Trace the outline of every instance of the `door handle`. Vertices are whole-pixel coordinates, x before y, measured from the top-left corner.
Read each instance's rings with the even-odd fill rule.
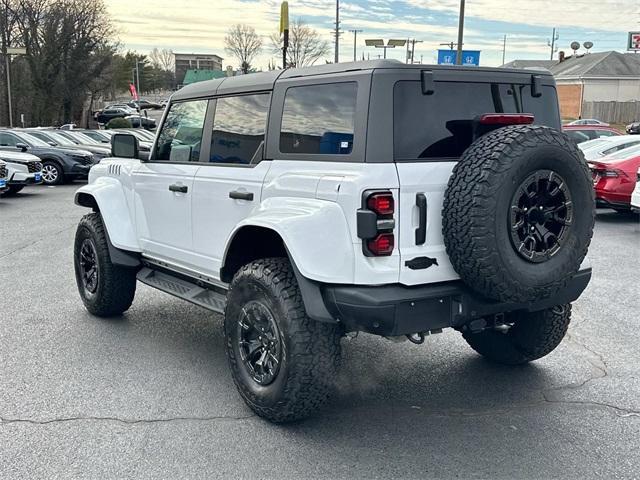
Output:
[[[188,187],[184,185],[173,184],[169,186],[169,190],[172,192],[177,193],[187,193],[188,191]]]
[[[427,202],[426,195],[422,193],[416,194],[416,205],[418,206],[419,214],[419,225],[415,232],[415,241],[416,245],[423,245],[426,241],[427,219]]]
[[[254,194],[250,192],[236,191],[233,191],[229,192],[229,198],[236,200],[254,201]]]

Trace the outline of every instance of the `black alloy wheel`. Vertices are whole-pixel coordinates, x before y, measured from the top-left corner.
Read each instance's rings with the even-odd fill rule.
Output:
[[[99,268],[99,264],[95,247],[92,240],[87,238],[82,242],[79,254],[80,256],[79,260],[80,274],[82,282],[82,286],[88,295],[95,295],[98,289]]]
[[[251,301],[243,307],[237,325],[237,335],[241,360],[251,378],[262,387],[271,384],[276,378],[279,370],[282,357],[282,346],[279,331],[272,312],[266,305],[259,301]]]
[[[511,203],[510,222],[511,240],[514,247],[520,256],[533,263],[541,263],[547,261],[560,250],[564,243],[573,222],[573,204],[570,192],[564,179],[557,173],[551,170],[539,170],[526,178],[520,185],[513,197]]]

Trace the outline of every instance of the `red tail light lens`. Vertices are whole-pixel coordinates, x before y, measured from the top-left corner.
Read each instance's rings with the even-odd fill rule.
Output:
[[[373,255],[378,256],[388,256],[392,255],[394,248],[395,239],[393,233],[385,233],[379,235],[375,238],[367,242],[367,246],[369,250]]]
[[[392,215],[394,212],[394,199],[392,193],[375,193],[370,196],[367,200],[367,208],[373,211],[379,215]]]
[[[483,125],[502,125],[506,126],[511,125],[528,125],[533,123],[535,119],[534,115],[530,114],[485,114],[480,116],[479,123]]]

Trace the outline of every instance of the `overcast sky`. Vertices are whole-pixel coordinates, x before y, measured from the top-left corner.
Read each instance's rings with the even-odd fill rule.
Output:
[[[507,35],[507,61],[515,59],[549,59],[550,49],[547,45],[553,27],[559,27],[559,48],[570,53],[569,45],[574,41],[594,43],[593,51],[626,50],[628,30],[640,30],[640,4],[635,0],[467,0],[465,48],[482,51],[481,64],[492,66],[501,65],[503,36]],[[119,32],[119,40],[124,48],[146,53],[156,46],[183,53],[214,53],[226,58],[223,40],[228,26],[239,22],[252,25],[267,42],[268,35],[278,30],[279,0],[105,0]],[[363,54],[375,59],[381,51],[363,46],[365,38],[414,38],[424,41],[416,49],[416,60],[422,55],[425,63],[434,63],[439,43],[456,41],[459,0],[406,0],[402,1],[364,0],[341,2],[342,27],[345,32],[341,40],[341,61],[353,59],[353,36],[345,31],[360,28],[366,32],[358,38],[358,59]],[[313,26],[329,41],[333,42],[331,31],[335,17],[335,1],[313,0],[294,0],[289,2],[291,18],[300,17]],[[266,49],[256,62],[258,67],[266,67],[270,59],[276,60],[279,56]],[[405,49],[389,50],[389,58],[404,59]],[[225,59],[224,65],[238,66],[235,59]],[[333,61],[333,52],[328,59]]]

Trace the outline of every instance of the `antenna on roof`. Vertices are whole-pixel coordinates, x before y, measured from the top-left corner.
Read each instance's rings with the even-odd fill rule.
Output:
[[[583,43],[583,47],[587,50],[587,53],[591,53],[588,51],[594,46],[593,42],[589,41],[587,41]]]

